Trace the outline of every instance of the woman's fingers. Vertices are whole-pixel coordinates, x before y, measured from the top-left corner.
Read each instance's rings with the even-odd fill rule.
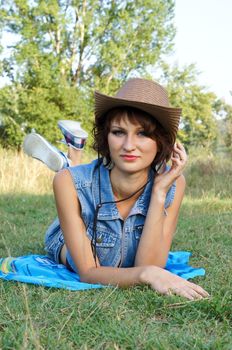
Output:
[[[201,287],[200,286],[190,282],[187,283],[191,283],[190,284],[193,290],[197,292],[197,293],[203,297],[208,297],[210,296],[208,292],[206,291]]]
[[[174,145],[173,150],[172,157],[171,155],[172,166],[175,170],[182,171],[184,168],[186,164],[187,160],[187,155],[185,149],[183,145],[179,143],[178,143]]]
[[[187,154],[185,150],[185,149],[182,144],[178,143],[174,145],[173,152],[173,158],[176,159],[180,159],[182,161],[186,162],[187,160]]]
[[[182,174],[187,161],[187,155],[185,149],[183,145],[179,143],[178,143],[174,145],[173,152],[171,158],[172,163],[171,168],[167,171],[162,173],[155,176],[155,183],[156,189],[160,188],[162,190],[167,191],[176,179]]]
[[[171,295],[177,295],[182,296],[190,300],[198,300],[202,299],[207,296],[204,296],[200,294],[193,289],[187,286],[177,287],[168,288],[167,292],[165,294],[170,296]]]
[[[158,276],[151,276],[152,280],[150,285],[161,294],[172,295],[174,294],[182,296],[190,300],[195,300],[204,298],[209,297],[209,294],[201,287],[178,276],[167,271],[168,270],[160,269],[158,271]]]
[[[168,295],[172,295],[174,294],[182,296],[190,300],[195,300],[202,299],[210,296],[209,295],[202,287],[196,285],[195,284],[193,288],[190,283],[188,284],[186,283],[185,285],[172,287],[167,290],[166,294]]]

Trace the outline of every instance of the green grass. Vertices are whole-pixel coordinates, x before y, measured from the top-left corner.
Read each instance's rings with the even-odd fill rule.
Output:
[[[232,281],[231,277],[232,263],[231,257],[232,239],[232,222],[231,218],[232,206],[230,181],[225,181],[226,171],[223,176],[216,176],[213,183],[212,178],[205,175],[200,176],[203,167],[197,168],[197,164],[190,164],[196,170],[186,174],[190,185],[180,213],[180,218],[172,250],[186,250],[194,252],[190,263],[195,266],[203,266],[206,270],[206,276],[194,279],[195,282],[203,286],[212,295],[209,299],[197,301],[188,301],[180,297],[171,296],[167,297],[159,295],[148,287],[142,286],[127,289],[109,288],[77,292],[46,288],[12,282],[0,281],[0,349],[133,349],[161,349],[165,350],[182,349],[219,349],[232,350],[232,344]],[[0,197],[0,256],[16,256],[33,253],[44,254],[43,245],[44,232],[56,214],[52,194],[7,193]],[[202,185],[202,191],[196,186],[199,181]],[[206,193],[205,188],[211,189]]]

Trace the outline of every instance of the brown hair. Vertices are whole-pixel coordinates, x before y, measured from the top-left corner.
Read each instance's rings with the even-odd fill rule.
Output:
[[[157,142],[158,151],[151,165],[153,169],[157,165],[169,160],[173,149],[173,143],[169,136],[169,135],[154,117],[151,116],[145,112],[135,108],[127,107],[121,107],[119,108],[115,108],[111,110],[106,114],[96,120],[93,130],[94,139],[93,148],[96,151],[103,157],[105,157],[108,164],[110,161],[110,154],[108,144],[108,134],[110,131],[110,127],[113,120],[119,122],[121,119],[126,118],[133,124],[139,123],[143,128],[146,135]]]

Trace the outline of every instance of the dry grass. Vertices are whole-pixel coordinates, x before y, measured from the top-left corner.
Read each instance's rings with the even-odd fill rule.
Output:
[[[0,193],[4,194],[9,193],[18,193],[43,194],[52,193],[52,181],[54,176],[54,172],[47,168],[44,164],[33,158],[29,157],[22,152],[20,152],[2,149],[0,147]],[[94,158],[93,154],[89,155],[84,153],[82,157],[82,163],[90,162]]]
[[[20,153],[13,151],[11,151],[0,149],[0,193],[4,194],[9,193],[26,193],[41,194],[50,193],[52,190],[52,180],[54,176],[53,172],[40,162],[25,155],[21,151]]]
[[[195,150],[193,149],[189,156],[189,161],[185,171],[185,175],[187,182],[187,188],[186,195],[196,198],[211,198],[226,199],[232,191],[232,184],[231,182],[232,170],[231,166],[232,154],[228,149],[221,152],[217,151],[213,153],[206,149],[201,149]]]
[[[21,152],[6,150],[0,148],[0,193],[4,194],[9,193],[47,194],[52,192],[52,180],[55,174],[43,164],[37,160],[30,158]],[[216,197],[221,196],[226,197],[228,192],[232,190],[230,181],[232,173],[231,166],[232,153],[228,151],[222,154],[213,154],[206,150],[193,150],[189,156],[189,161],[185,173],[187,181],[187,195],[194,195],[202,197],[204,191]],[[90,162],[94,158],[93,154],[84,153],[82,159],[82,163]]]

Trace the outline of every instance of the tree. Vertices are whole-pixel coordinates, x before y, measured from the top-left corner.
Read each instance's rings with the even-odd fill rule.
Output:
[[[173,24],[174,10],[174,1],[170,0],[63,0],[10,0],[6,1],[2,0],[0,10],[1,27],[5,32],[9,31],[17,36],[18,41],[12,48],[12,55],[2,60],[4,72],[12,84],[5,90],[0,92],[0,112],[2,135],[8,135],[8,144],[17,145],[21,142],[19,134],[16,141],[11,137],[12,133],[8,130],[12,123],[17,127],[22,140],[24,133],[34,128],[41,133],[51,141],[55,141],[59,136],[54,125],[58,119],[78,119],[82,121],[85,128],[90,129],[93,115],[91,105],[93,88],[98,89],[106,93],[114,93],[126,78],[133,74],[146,75],[148,65],[158,65],[164,55],[171,51],[175,32]],[[11,95],[16,96],[15,105],[10,114],[4,105]]]
[[[168,64],[163,63],[161,81],[166,85],[169,92],[170,100],[171,104],[182,108],[182,116],[180,125],[179,138],[187,147],[190,145],[195,146],[199,145],[208,146],[212,145],[217,139],[217,125],[215,117],[215,102],[216,98],[215,94],[206,91],[204,87],[197,84],[196,79],[198,73],[194,64],[181,68],[175,65],[171,68]]]
[[[215,112],[218,117],[220,122],[219,124],[220,126],[221,140],[224,145],[232,150],[232,106],[226,103],[224,100],[220,99],[216,99],[214,105]]]

